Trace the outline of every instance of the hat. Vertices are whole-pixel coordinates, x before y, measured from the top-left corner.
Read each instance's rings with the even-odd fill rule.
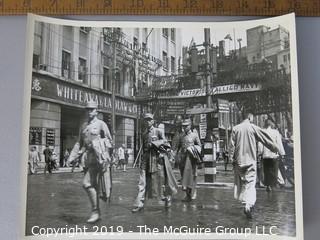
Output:
[[[149,113],[147,113],[144,115],[144,119],[152,119],[153,121],[154,117],[153,119],[153,114]]]
[[[97,102],[90,100],[89,100],[86,105],[86,108],[93,109],[99,108],[98,107],[98,106]]]
[[[189,119],[185,119],[182,123],[183,126],[191,125],[191,120]]]

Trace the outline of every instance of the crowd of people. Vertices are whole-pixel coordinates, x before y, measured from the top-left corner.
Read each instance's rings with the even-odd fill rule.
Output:
[[[184,197],[181,201],[188,203],[196,200],[197,196],[196,186],[199,166],[203,163],[203,154],[202,145],[197,130],[192,128],[192,122],[189,118],[176,120],[177,131],[170,144],[166,138],[163,131],[156,127],[153,115],[147,112],[144,116],[145,129],[142,134],[141,159],[138,165],[139,171],[138,192],[134,202],[132,212],[136,213],[143,210],[148,199],[155,199],[161,204],[168,208],[172,206],[172,198],[178,191],[178,182],[180,182]],[[243,113],[243,122],[233,127],[228,148],[222,158],[227,159],[226,164],[232,163],[234,174],[234,196],[243,206],[244,212],[247,218],[252,218],[256,199],[256,186],[263,184],[268,192],[284,183],[286,178],[284,165],[280,163],[285,155],[292,154],[293,160],[292,141],[283,146],[283,139],[271,120],[267,118],[265,130],[253,124],[253,113]],[[61,167],[78,165],[82,167],[84,172],[83,187],[87,193],[91,204],[91,215],[86,222],[93,223],[100,219],[99,199],[106,200],[110,198],[112,184],[111,171],[119,169],[126,172],[129,156],[128,150],[123,143],[118,149],[114,149],[113,141],[107,124],[98,118],[98,105],[94,102],[88,102],[86,107],[88,119],[81,127],[79,140],[74,146],[72,150],[66,149],[64,153]],[[43,152],[45,164],[44,173],[57,169],[57,157],[54,151],[47,145]],[[36,147],[31,147],[29,155],[29,167],[31,175],[36,172],[36,167],[41,158]],[[178,167],[181,178],[177,181],[172,167]]]

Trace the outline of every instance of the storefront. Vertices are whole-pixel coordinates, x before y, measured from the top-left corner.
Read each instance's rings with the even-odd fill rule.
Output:
[[[106,122],[111,130],[112,98],[110,93],[100,90],[87,87],[73,81],[69,82],[46,74],[34,73],[32,80],[32,91],[30,121],[30,129],[29,144],[37,147],[41,154],[46,145],[52,146],[61,160],[66,149],[72,149],[79,136],[79,130],[82,123],[86,120],[85,109],[86,102],[90,100],[98,101],[100,113],[98,117]],[[136,138],[135,131],[137,123],[138,107],[132,99],[116,96],[115,103],[116,125],[116,139],[115,144],[116,148],[123,144],[128,148],[130,155],[129,161],[133,161],[133,156]]]

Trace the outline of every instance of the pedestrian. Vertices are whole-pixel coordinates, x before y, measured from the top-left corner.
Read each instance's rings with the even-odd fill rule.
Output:
[[[182,125],[184,133],[180,143],[181,147],[181,163],[183,167],[182,181],[181,182],[183,190],[185,190],[186,194],[184,199],[182,201],[186,202],[190,202],[194,199],[196,199],[197,172],[197,166],[200,160],[201,156],[201,144],[199,136],[197,132],[191,130],[191,119],[187,119],[183,121]]]
[[[123,165],[123,171],[126,171],[125,155],[125,145],[123,144],[118,148],[119,168],[120,166],[120,170]]]
[[[128,163],[129,157],[129,152],[127,148],[125,148],[125,152],[124,167],[124,171],[126,171],[126,167]]]
[[[51,170],[58,170],[58,166],[57,161],[58,163],[58,157],[55,151],[53,150],[55,149],[52,149],[52,153],[50,157],[50,160]]]
[[[244,205],[244,212],[247,218],[252,218],[253,210],[256,200],[256,187],[255,189],[256,182],[257,152],[257,142],[261,142],[265,146],[274,152],[278,151],[277,145],[273,141],[270,135],[259,127],[253,124],[253,114],[249,113],[244,114],[244,120],[233,128],[230,141],[230,160],[233,161],[235,178],[234,193],[234,197]]]
[[[97,222],[100,218],[99,197],[105,200],[110,197],[111,191],[111,183],[110,160],[109,149],[111,146],[112,140],[109,129],[106,123],[97,118],[98,112],[98,103],[91,101],[87,101],[86,108],[88,116],[88,121],[81,126],[79,143],[80,145],[80,150],[78,153],[79,157],[84,160],[84,172],[83,187],[87,193],[91,204],[91,214],[87,222],[92,223]]]
[[[259,145],[262,149],[262,157],[264,173],[264,181],[266,188],[266,192],[271,192],[273,188],[277,186],[278,181],[278,177],[280,180],[282,177],[278,175],[279,169],[279,162],[281,159],[285,154],[284,148],[282,142],[282,138],[278,130],[273,127],[275,127],[273,123],[270,119],[266,119],[265,122],[265,130],[272,138],[274,142],[277,146],[279,150],[279,153],[275,153],[271,151],[266,147],[259,143]]]
[[[52,169],[51,160],[52,151],[49,146],[50,145],[46,145],[46,147],[43,152],[45,163],[44,173],[45,175],[47,171],[50,173],[52,173]]]
[[[143,150],[140,166],[140,170],[138,188],[138,194],[134,203],[134,207],[131,212],[135,213],[141,211],[144,207],[146,198],[156,198],[160,202],[164,200],[166,207],[171,207],[171,195],[177,193],[177,184],[170,164],[166,154],[168,143],[163,133],[160,129],[153,126],[154,122],[153,115],[150,113],[145,113],[144,120],[146,125],[146,129],[142,135],[142,152]],[[164,199],[160,198],[163,193]],[[162,181],[161,175],[164,179]],[[164,192],[160,191],[164,190]]]
[[[37,150],[36,146],[33,146],[30,148],[28,160],[29,172],[31,174],[33,174],[37,172],[38,163],[40,160],[39,156],[39,152]]]
[[[69,150],[67,147],[64,153],[63,160],[63,161],[62,167],[67,167],[67,161],[70,155]]]
[[[181,144],[182,138],[184,134],[182,127],[182,119],[180,115],[178,115],[175,120],[175,132],[172,141],[172,149],[174,157],[175,163],[175,167],[177,167],[179,169],[181,178],[180,178],[178,182],[181,182],[183,173],[184,165],[182,161],[181,160]]]

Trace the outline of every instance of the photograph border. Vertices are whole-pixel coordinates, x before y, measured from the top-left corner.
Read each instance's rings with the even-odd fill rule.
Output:
[[[51,238],[40,236],[25,236],[27,201],[27,163],[24,156],[28,155],[28,145],[30,114],[31,91],[32,69],[33,38],[34,22],[39,21],[54,24],[78,26],[85,26],[104,27],[107,25],[111,27],[123,27],[130,28],[148,26],[163,28],[165,26],[179,28],[194,26],[200,28],[209,27],[213,28],[215,24],[221,26],[229,26],[237,24],[245,24],[249,27],[264,23],[268,20],[268,23],[275,22],[285,22],[289,23],[290,41],[291,69],[291,84],[293,127],[294,149],[294,161],[295,185],[294,189],[295,197],[295,209],[296,237],[282,236],[257,236],[255,235],[249,236],[245,239],[303,239],[303,214],[302,195],[301,156],[299,102],[298,74],[297,65],[297,49],[296,36],[295,15],[293,13],[285,15],[271,18],[265,18],[257,20],[226,22],[170,22],[116,21],[89,21],[67,20],[40,16],[32,14],[28,14],[26,52],[25,63],[25,70],[24,93],[22,126],[23,136],[21,144],[21,191],[21,222],[20,235],[22,239],[51,239]],[[77,236],[73,239],[103,239],[107,237],[110,239],[164,239],[189,239],[190,235],[186,234],[173,235],[169,234],[146,235],[137,233],[124,233],[111,235],[97,236],[90,235],[84,236]],[[211,234],[207,235],[191,235],[195,239],[239,239],[239,236]],[[68,235],[63,236],[59,234],[59,239],[71,239]]]

